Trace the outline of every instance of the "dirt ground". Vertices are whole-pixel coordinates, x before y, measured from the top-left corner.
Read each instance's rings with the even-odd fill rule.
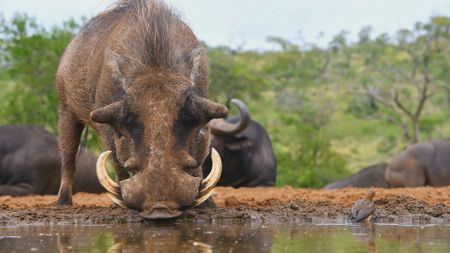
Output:
[[[218,207],[199,207],[186,210],[175,222],[192,221],[198,222],[205,221],[213,221],[219,219],[238,218],[254,221],[282,221],[299,222],[314,218],[339,219],[344,219],[355,200],[363,197],[368,189],[345,188],[336,190],[302,189],[289,187],[277,188],[244,188],[236,189],[225,187],[217,187],[213,199]],[[55,207],[56,196],[32,196],[20,197],[0,196],[0,225],[64,223],[91,224],[104,224],[130,222],[149,222],[142,219],[136,211],[129,210],[114,206],[105,194],[93,194],[79,193],[74,196],[74,207]],[[373,217],[373,221],[386,222],[396,222],[396,221],[421,223],[436,222],[450,223],[450,186],[438,188],[428,187],[393,189],[376,189],[375,203],[377,208]]]

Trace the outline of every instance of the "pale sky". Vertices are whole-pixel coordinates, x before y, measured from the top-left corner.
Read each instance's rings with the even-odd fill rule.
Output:
[[[375,34],[386,32],[392,33],[402,28],[412,28],[414,24],[419,21],[426,22],[432,15],[445,15],[450,16],[450,0],[165,0],[172,6],[179,10],[183,15],[183,20],[188,23],[200,39],[213,46],[226,45],[233,47],[241,46],[248,49],[267,49],[273,46],[266,42],[267,36],[279,36],[300,44],[300,36],[309,42],[317,42],[322,45],[326,45],[332,37],[344,29],[350,32],[351,37],[355,38],[362,27],[370,25],[375,28]],[[48,26],[59,23],[71,17],[92,16],[106,8],[112,1],[108,0],[0,0],[0,10],[6,17],[10,17],[16,12],[24,12],[36,17],[39,22]],[[324,37],[319,40],[318,36],[323,31]]]

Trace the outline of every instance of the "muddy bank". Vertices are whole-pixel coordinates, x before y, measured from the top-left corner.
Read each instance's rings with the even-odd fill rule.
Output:
[[[367,190],[349,188],[337,190],[322,190],[300,189],[288,187],[280,188],[245,188],[237,189],[220,187],[216,189],[214,200],[217,205],[217,208],[197,208],[188,210],[176,222],[190,221],[203,222],[211,222],[218,219],[237,218],[256,221],[284,221],[288,220],[293,222],[313,218],[342,219],[347,213],[355,200],[364,196]],[[81,193],[74,195],[74,207],[55,207],[56,196],[0,197],[0,225],[32,224],[49,223],[68,223],[89,224],[135,222],[143,222],[136,211],[122,209],[112,204],[105,194],[89,194]],[[398,220],[405,222],[450,222],[450,187],[435,188],[431,187],[420,187],[422,188],[386,189],[376,189],[375,201],[377,209],[373,217],[374,221],[391,222]]]

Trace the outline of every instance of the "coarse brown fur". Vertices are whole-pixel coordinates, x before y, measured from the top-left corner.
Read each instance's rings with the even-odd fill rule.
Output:
[[[62,177],[58,200],[58,204],[71,204],[71,190],[76,152],[83,127],[87,125],[95,129],[100,135],[106,146],[112,150],[116,173],[120,182],[123,200],[128,206],[143,211],[147,217],[165,217],[161,212],[171,213],[192,205],[200,186],[201,176],[201,166],[209,150],[210,134],[207,125],[210,119],[224,117],[228,111],[225,107],[208,100],[207,65],[204,50],[188,26],[164,4],[155,0],[122,0],[108,10],[89,21],[77,36],[71,42],[61,60],[56,79],[60,99],[59,120],[59,139],[62,162]]]

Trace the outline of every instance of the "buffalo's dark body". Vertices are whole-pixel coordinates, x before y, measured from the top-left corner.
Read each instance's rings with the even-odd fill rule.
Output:
[[[385,172],[387,167],[387,163],[380,163],[378,164],[372,165],[362,169],[356,173],[333,182],[329,184],[324,187],[326,189],[332,189],[348,187],[357,187],[366,188],[370,187],[389,188],[385,178]]]
[[[391,187],[415,187],[428,185],[431,186],[443,186],[450,185],[450,139],[446,139],[442,140],[439,140],[414,144],[409,147],[395,156],[389,164],[386,171],[385,176],[388,183]]]
[[[328,189],[340,188],[349,186],[358,187],[381,187],[385,188],[396,187],[409,187],[432,186],[436,187],[450,185],[450,139],[439,140],[413,144],[392,158],[389,164],[382,163],[370,166],[352,175],[328,184],[325,188]]]
[[[250,120],[248,126],[241,132],[234,135],[213,135],[212,144],[217,150],[222,158],[223,168],[222,175],[218,185],[238,187],[274,186],[276,178],[276,159],[273,151],[271,142],[266,130],[256,121]],[[230,123],[237,123],[239,120],[238,116],[226,120]],[[204,173],[209,173],[210,166],[204,166]]]
[[[0,195],[11,195],[15,196],[19,195],[36,194],[57,194],[60,182],[60,159],[56,137],[42,128],[29,125],[9,125],[0,127]],[[96,158],[91,154],[86,151],[82,151],[77,158],[77,170],[75,174],[74,187],[74,192],[89,192],[98,193],[103,191],[95,176],[95,168]]]

